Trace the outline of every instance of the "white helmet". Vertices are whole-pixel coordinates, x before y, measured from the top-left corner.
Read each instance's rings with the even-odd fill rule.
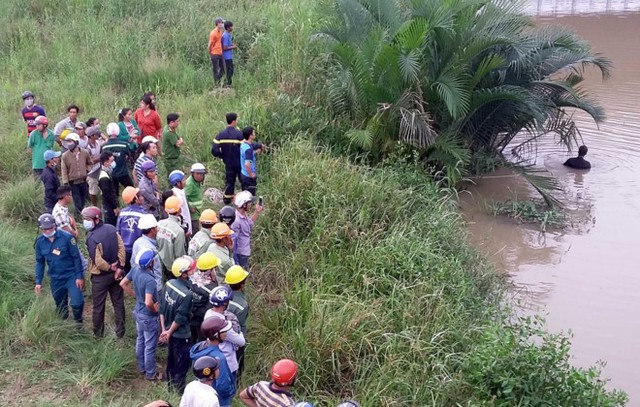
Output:
[[[67,141],[74,141],[78,143],[79,143],[80,139],[79,135],[75,133],[71,133],[67,135],[65,139]]]
[[[140,218],[138,222],[138,228],[141,230],[146,230],[151,229],[157,227],[158,224],[156,219],[155,218],[152,214],[145,214],[140,217]]]
[[[243,191],[239,193],[234,197],[234,203],[237,208],[241,208],[246,204],[254,201],[254,198],[250,191]]]
[[[155,137],[149,135],[144,137],[143,137],[141,141],[142,144],[147,142],[156,143],[158,142],[158,139]]]
[[[199,173],[206,174],[207,172],[207,171],[204,165],[200,163],[194,163],[191,167],[190,172],[193,173]]]
[[[106,130],[108,136],[116,136],[120,133],[120,129],[117,123],[112,122],[107,125]]]

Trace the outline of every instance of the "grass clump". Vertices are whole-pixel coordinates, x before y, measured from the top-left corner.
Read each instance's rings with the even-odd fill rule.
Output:
[[[545,231],[549,228],[561,228],[565,226],[567,221],[566,216],[562,211],[552,207],[551,208],[543,202],[536,200],[522,200],[514,199],[504,202],[495,203],[490,206],[490,210],[494,216],[507,216],[515,220],[520,223],[529,223],[538,224],[541,230]]]
[[[20,220],[27,221],[35,219],[43,212],[43,185],[41,181],[28,176],[17,181],[5,184],[2,189],[3,193],[0,199],[0,211],[6,219]]]

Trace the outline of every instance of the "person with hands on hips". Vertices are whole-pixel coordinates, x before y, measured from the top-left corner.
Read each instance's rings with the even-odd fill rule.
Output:
[[[45,213],[38,218],[39,227],[43,233],[36,238],[34,246],[36,259],[35,272],[36,276],[35,283],[35,294],[40,296],[46,263],[47,264],[51,289],[58,313],[64,319],[68,318],[68,307],[70,302],[73,313],[73,318],[78,324],[82,324],[82,314],[84,306],[84,301],[82,292],[84,285],[82,261],[75,237],[69,233],[57,229],[55,220],[51,214]]]

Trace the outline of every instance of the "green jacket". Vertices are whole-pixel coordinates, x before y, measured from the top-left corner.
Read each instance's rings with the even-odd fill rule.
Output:
[[[158,254],[165,269],[170,270],[175,259],[186,254],[185,241],[185,233],[180,224],[180,219],[174,215],[169,215],[167,219],[164,219],[158,222],[157,233],[156,239],[158,248]]]
[[[171,335],[176,338],[191,338],[191,333],[190,326],[192,315],[192,300],[191,283],[187,280],[177,278],[167,281],[162,291],[161,304],[160,312],[164,317],[165,328],[169,329],[172,323],[175,322],[181,326]]]
[[[211,252],[218,257],[221,261],[221,263],[218,267],[216,273],[216,279],[220,285],[224,284],[224,281],[226,273],[229,268],[234,265],[233,257],[230,251],[226,248],[221,247],[217,245],[215,241],[210,244],[207,250],[209,252]]]
[[[203,205],[203,195],[201,185],[193,179],[193,176],[189,176],[186,181],[186,185],[184,190],[189,207],[195,209],[195,212],[191,212],[191,219],[198,219],[201,214],[202,209]]]
[[[192,283],[191,289],[193,300],[192,316],[191,325],[195,326],[200,327],[201,324],[208,309],[210,309],[211,305],[209,301],[210,296],[213,290],[217,286],[214,282],[205,286],[201,286]]]
[[[245,292],[237,290],[233,292],[234,295],[232,300],[230,302],[227,310],[231,312],[237,316],[240,326],[242,332],[246,339],[247,324],[246,323],[249,312],[249,307]]]
[[[210,244],[215,242],[210,237],[211,229],[201,228],[192,238],[189,243],[188,250],[188,255],[196,259],[201,255],[206,252]]]

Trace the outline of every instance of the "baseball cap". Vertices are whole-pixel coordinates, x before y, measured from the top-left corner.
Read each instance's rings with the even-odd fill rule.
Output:
[[[50,214],[47,213],[43,214],[38,218],[39,228],[44,229],[50,229],[56,226],[56,223],[54,217]]]
[[[142,138],[141,143],[151,142],[153,143],[157,143],[158,141],[159,140],[155,137],[151,136],[146,136]]]
[[[52,159],[61,156],[61,152],[58,151],[58,152],[52,150],[48,150],[44,152],[44,158],[45,162],[47,162]]]
[[[100,135],[101,132],[100,127],[99,125],[95,126],[92,126],[87,128],[86,134],[90,137],[96,135]]]
[[[84,122],[78,121],[75,125],[75,129],[86,129],[87,127],[87,126]]]

